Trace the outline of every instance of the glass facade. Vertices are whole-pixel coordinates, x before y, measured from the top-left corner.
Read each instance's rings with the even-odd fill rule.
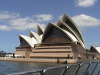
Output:
[[[64,22],[68,25],[68,26],[72,28],[80,39],[83,41],[82,37],[79,32],[75,25],[68,19]]]
[[[63,33],[65,32],[60,31],[59,29],[55,27],[51,27],[48,32],[44,35],[43,43],[58,43],[71,42],[71,39],[67,36]]]

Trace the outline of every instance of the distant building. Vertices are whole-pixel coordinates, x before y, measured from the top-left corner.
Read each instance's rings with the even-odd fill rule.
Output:
[[[15,55],[20,55],[24,58],[32,58],[43,59],[41,58],[46,59],[80,59],[89,58],[91,59],[95,57],[96,58],[98,58],[94,56],[99,52],[95,52],[97,51],[91,48],[89,52],[86,49],[85,45],[84,40],[80,31],[76,25],[70,17],[65,14],[64,14],[61,20],[60,20],[56,23],[55,24],[51,23],[47,23],[49,24],[44,29],[42,26],[38,25],[38,33],[32,32],[34,31],[30,31],[30,35],[29,36],[19,35],[20,45],[19,47],[16,47],[16,50]],[[100,58],[100,53],[99,56]]]
[[[5,57],[8,58],[13,58],[14,56],[14,54],[12,53],[6,53]]]
[[[91,46],[89,52],[88,50],[87,54],[88,57],[86,58],[98,59],[100,58],[100,47],[97,47]]]

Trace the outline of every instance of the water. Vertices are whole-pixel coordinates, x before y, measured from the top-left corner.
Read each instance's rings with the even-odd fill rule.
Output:
[[[58,66],[63,65],[67,65],[65,64],[58,64],[54,63],[56,64],[52,63],[33,63],[19,62],[14,62],[0,61],[0,75],[3,75],[15,73],[19,72],[32,70],[43,69],[49,67],[56,66],[60,65]],[[77,75],[83,75],[87,68],[87,72],[91,75],[91,74],[94,75],[98,75],[96,74],[100,75],[99,71],[100,73],[100,63],[98,64],[96,68],[94,67],[96,66],[96,63],[92,63],[89,67],[88,69],[88,67],[89,63],[88,63],[86,64],[81,65],[80,69],[78,70]],[[46,71],[45,75],[60,75],[63,70],[65,69],[63,68],[57,68],[59,69],[55,69]],[[65,73],[65,75],[74,75],[75,71],[76,73],[76,69],[77,69],[79,65],[73,65],[69,67]],[[34,75],[38,75],[40,74],[36,74]],[[96,69],[94,70],[94,68]],[[94,71],[93,73],[93,69]]]
[[[62,65],[64,64],[60,64],[48,63],[34,63],[20,62],[12,62],[4,61],[0,61],[0,75],[4,75],[13,73],[25,71],[30,70],[34,70],[48,67],[53,66]]]

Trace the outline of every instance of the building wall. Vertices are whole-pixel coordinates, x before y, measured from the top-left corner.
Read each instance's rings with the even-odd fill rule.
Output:
[[[81,51],[81,47],[76,45],[77,44],[72,44],[69,46],[70,45],[66,46],[47,46],[49,45],[45,46],[47,45],[43,46],[39,45],[41,46],[35,46],[35,48],[27,47],[18,47],[15,53],[16,55],[18,55],[16,54],[21,55],[26,58],[53,58],[57,59],[60,58],[65,59],[63,58],[68,59],[78,59],[80,56],[81,59],[86,58],[85,52],[84,51],[80,53],[77,49],[80,49]]]
[[[32,52],[72,52],[72,50],[71,46],[39,46],[34,48],[33,47]]]
[[[23,51],[15,51],[15,55],[22,55],[20,56],[25,57],[25,53],[27,52]]]
[[[69,55],[69,57],[73,57],[73,55],[72,51],[71,46],[40,46],[36,47],[32,49],[32,53],[30,53],[30,57],[33,58],[67,58]]]
[[[50,44],[48,45],[38,45],[34,47],[36,48],[28,47],[17,47],[16,50],[15,55],[21,55],[22,57],[29,58],[39,58],[43,59],[41,58],[48,59],[89,59],[100,58],[100,54],[92,52],[90,52],[86,53],[86,50],[80,45],[76,43],[77,44],[73,43],[74,44],[70,43],[72,44],[63,45],[59,46],[60,45],[56,45],[52,46],[54,45],[51,46]]]
[[[38,58],[43,58],[41,57],[46,58],[66,58],[66,60],[69,54],[69,57],[73,57],[73,53],[30,53],[30,57],[34,57],[33,58],[37,57]]]
[[[15,55],[21,55],[22,57],[29,58],[30,57],[31,47],[17,47],[15,53]]]
[[[96,52],[87,52],[87,58],[90,59],[100,59],[100,54]]]

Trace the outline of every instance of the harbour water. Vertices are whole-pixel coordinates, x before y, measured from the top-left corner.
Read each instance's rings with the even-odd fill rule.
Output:
[[[12,62],[4,61],[0,61],[0,75],[4,75],[9,74],[20,72],[33,70],[37,71],[35,70],[43,69],[48,67],[65,65],[67,64],[63,64],[49,63],[35,63],[21,62]],[[100,75],[100,61],[99,63],[93,62],[92,63],[88,64],[90,63],[85,63],[81,65],[80,69],[78,70],[77,75],[83,75],[83,74],[87,69],[87,71],[89,74],[89,75],[93,74],[91,75]],[[45,75],[59,75],[64,69],[64,67],[62,68],[50,70],[47,71]],[[66,75],[74,75],[75,72],[79,65],[74,65],[70,67],[69,67],[66,73]]]
[[[65,64],[63,64],[49,63],[34,63],[20,62],[12,62],[4,61],[0,61],[0,75],[12,74],[13,73],[25,71],[29,70],[33,70],[40,69],[52,66],[63,65]]]

